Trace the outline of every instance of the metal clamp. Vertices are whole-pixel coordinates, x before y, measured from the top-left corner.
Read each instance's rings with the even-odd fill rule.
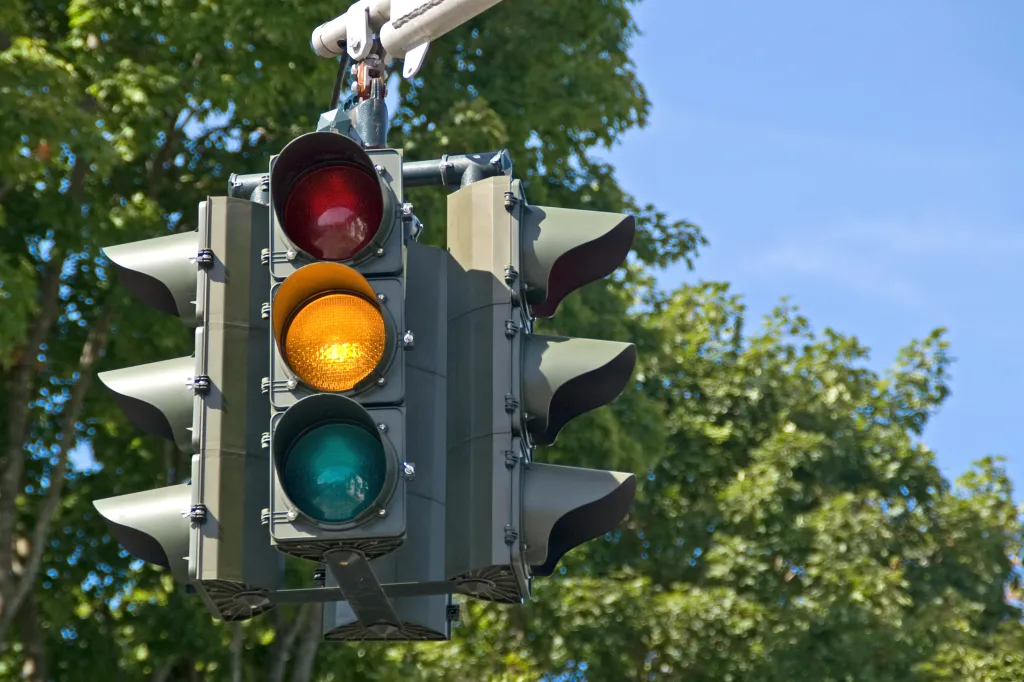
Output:
[[[205,375],[199,375],[189,378],[186,382],[186,387],[190,389],[197,394],[207,394],[211,386],[211,381],[209,376]]]
[[[200,503],[192,506],[187,514],[190,521],[196,524],[200,524],[205,523],[207,516],[207,507],[203,504]]]
[[[197,254],[194,260],[198,267],[202,269],[206,269],[212,266],[214,262],[214,252],[210,249],[202,249]]]
[[[454,166],[449,160],[449,154],[443,154],[440,160],[439,167],[440,174],[443,188],[448,186],[447,169]]]

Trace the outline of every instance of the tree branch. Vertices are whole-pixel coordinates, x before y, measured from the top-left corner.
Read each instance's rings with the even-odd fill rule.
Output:
[[[34,384],[33,379],[38,370],[37,354],[59,312],[59,297],[63,259],[60,253],[53,253],[49,262],[45,265],[40,290],[40,309],[30,326],[28,338],[8,382],[8,402],[6,418],[7,441],[4,445],[4,455],[0,457],[3,474],[0,484],[0,618],[6,617],[10,588],[9,572],[12,567],[14,531],[17,515],[16,500],[22,486],[25,460],[24,448],[30,411],[28,404]]]
[[[233,622],[230,626],[232,630],[232,638],[230,646],[231,658],[231,682],[243,682],[243,676],[244,633],[241,622]]]
[[[168,161],[175,145],[182,135],[185,128],[195,116],[196,110],[191,109],[179,126],[175,126],[173,120],[164,144],[157,152],[150,167],[148,177],[148,197],[154,198],[159,178],[163,170],[163,164]]]
[[[316,655],[322,636],[323,603],[312,604],[310,609],[303,640],[300,644],[291,678],[292,682],[309,682],[312,676]]]
[[[276,643],[274,655],[268,682],[284,682],[287,664],[290,659],[291,651],[297,638],[308,618],[308,613],[313,604],[305,603],[299,608],[294,620],[285,631],[285,622],[282,616],[282,611],[277,608],[274,612],[276,621]]]
[[[172,656],[166,660],[158,667],[154,669],[149,682],[167,682],[178,660],[178,656]]]
[[[25,657],[22,667],[22,678],[31,682],[45,682],[50,679],[48,670],[45,641],[40,624],[40,617],[34,593],[29,592],[18,611],[17,620],[18,633],[24,647]]]
[[[71,395],[64,410],[60,433],[60,450],[56,463],[49,472],[49,485],[38,513],[30,544],[31,550],[22,574],[15,587],[6,598],[0,618],[0,641],[4,640],[7,628],[22,602],[31,590],[41,566],[43,553],[50,528],[61,503],[69,452],[74,446],[78,420],[83,408],[85,398],[92,381],[94,364],[106,347],[113,308],[108,304],[93,322],[82,348],[78,368],[79,377],[71,389]]]

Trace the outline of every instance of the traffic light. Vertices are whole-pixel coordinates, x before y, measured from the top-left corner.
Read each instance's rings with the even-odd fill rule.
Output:
[[[272,460],[270,505],[267,518],[273,543],[282,552],[325,565],[329,584],[340,587],[352,616],[334,639],[396,638],[410,623],[385,596],[371,562],[398,550],[406,538],[406,486],[415,469],[406,459],[405,350],[415,342],[405,325],[404,243],[401,152],[393,149],[365,150],[351,138],[332,132],[315,132],[293,139],[271,162],[270,316],[273,340],[269,367],[270,425],[267,438]]]
[[[228,620],[242,620],[270,609],[269,593],[277,586],[283,565],[270,546],[259,518],[269,490],[268,458],[260,446],[268,405],[259,385],[268,355],[267,326],[261,315],[269,278],[260,261],[268,235],[266,209],[238,199],[215,197],[200,203],[198,230],[103,249],[124,284],[144,304],[178,316],[195,329],[194,355],[99,374],[133,424],[145,432],[171,439],[183,452],[193,453],[190,482],[93,502],[116,538],[129,553],[145,561],[169,568],[175,580],[197,590],[215,616]]]
[[[579,287],[611,274],[627,257],[636,227],[632,216],[528,205],[520,181],[498,176],[467,185],[448,197],[448,245],[451,255],[448,282],[448,404],[446,521],[448,575],[466,595],[494,601],[517,602],[529,595],[532,577],[550,575],[559,559],[572,548],[607,533],[623,519],[636,492],[633,474],[543,464],[533,461],[534,446],[551,445],[567,421],[613,400],[629,382],[637,354],[632,343],[534,335],[533,318],[552,316],[562,300]]]

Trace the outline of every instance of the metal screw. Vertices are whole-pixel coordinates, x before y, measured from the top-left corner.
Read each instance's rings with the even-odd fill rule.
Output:
[[[381,377],[377,379],[376,384],[378,386],[382,386],[386,385],[386,378],[382,377]]]
[[[404,347],[408,349],[414,348],[415,344],[415,337],[412,331],[410,330],[405,332],[402,339]]]
[[[376,297],[382,303],[387,301],[387,297],[386,294],[382,293],[378,293]]]
[[[378,516],[382,518],[387,516],[387,509],[383,508],[379,508],[377,512]]]
[[[378,174],[382,175],[385,173],[385,169],[383,165],[377,164],[375,164],[374,168]]]
[[[287,260],[291,261],[295,259],[297,256],[297,252],[293,249],[288,249],[286,252],[286,256]]]
[[[388,427],[386,424],[382,423],[378,423],[377,426],[378,430],[382,433],[384,433],[388,431]]]
[[[406,461],[403,465],[403,473],[404,477],[408,480],[413,480],[415,477],[415,464]]]
[[[288,521],[295,521],[298,517],[298,512],[294,509],[292,509],[288,511],[287,516]]]
[[[289,379],[286,384],[286,385],[289,390],[293,390],[298,387],[296,386],[298,385],[296,380],[294,379]]]
[[[410,218],[413,216],[413,212],[414,206],[410,203],[403,203],[401,206],[401,213],[404,218]]]
[[[385,255],[385,251],[383,247],[378,247],[376,250],[375,255],[378,257],[382,257]]]

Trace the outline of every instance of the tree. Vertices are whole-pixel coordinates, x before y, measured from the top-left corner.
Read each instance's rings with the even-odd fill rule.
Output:
[[[168,446],[140,436],[90,379],[101,368],[127,366],[186,353],[187,333],[113,289],[98,247],[193,228],[196,203],[208,194],[223,194],[228,173],[257,171],[293,136],[310,129],[326,105],[336,64],[313,57],[305,44],[310,29],[342,9],[329,3],[249,2],[9,0],[0,14],[0,338],[1,423],[0,478],[0,678],[153,680],[529,680],[565,673],[589,680],[662,679],[711,680],[1020,679],[1020,615],[1003,594],[1017,585],[1012,564],[1021,534],[1007,479],[995,460],[986,460],[956,488],[943,480],[918,436],[947,393],[949,357],[940,333],[909,347],[887,378],[863,368],[868,352],[854,339],[826,330],[820,339],[792,308],[781,307],[762,330],[747,336],[743,306],[722,284],[700,284],[662,295],[652,287],[651,270],[694,255],[703,241],[696,227],[634,204],[592,152],[645,120],[648,104],[629,57],[632,0],[503,3],[437,43],[417,81],[403,84],[390,142],[414,159],[508,147],[536,203],[638,212],[640,228],[630,271],[567,300],[549,329],[574,336],[635,339],[642,359],[635,387],[611,406],[572,422],[544,459],[647,473],[635,509],[621,530],[566,557],[563,573],[536,586],[536,601],[523,609],[472,603],[451,645],[318,645],[316,608],[281,609],[237,627],[218,624],[157,569],[136,567],[110,540],[89,501],[183,479],[187,462]],[[424,188],[411,196],[434,244],[443,238],[443,196]],[[91,447],[100,470],[68,466],[68,455],[78,443]]]

